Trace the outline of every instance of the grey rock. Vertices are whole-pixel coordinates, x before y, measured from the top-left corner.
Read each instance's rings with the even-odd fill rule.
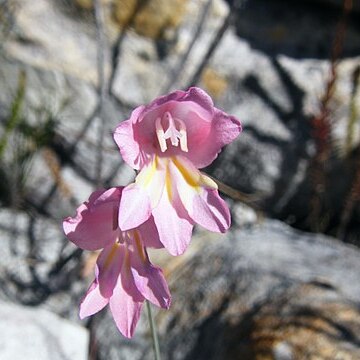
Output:
[[[0,237],[2,245],[0,251],[2,261],[0,267],[0,299],[6,300],[25,305],[39,306],[75,321],[79,321],[78,314],[78,305],[82,295],[86,289],[87,283],[80,277],[81,267],[81,254],[74,245],[66,240],[62,228],[62,219],[52,220],[44,216],[31,217],[28,213],[12,209],[0,209]]]
[[[7,119],[17,90],[19,74],[24,71],[26,75],[25,94],[20,116],[21,120],[19,128],[10,135],[5,154],[5,164],[9,163],[12,168],[18,164],[15,159],[18,149],[17,140],[24,123],[34,128],[34,132],[47,124],[49,120],[53,122],[54,134],[49,136],[48,142],[39,147],[31,138],[26,140],[31,153],[29,159],[25,186],[32,202],[40,207],[50,199],[56,206],[48,202],[47,211],[60,218],[66,214],[64,208],[72,197],[73,202],[80,203],[86,200],[94,186],[97,174],[99,131],[100,118],[97,109],[97,94],[94,87],[82,80],[61,72],[38,68],[17,62],[7,57],[0,57],[0,80],[3,85],[0,95],[1,110],[3,118]],[[102,168],[104,178],[111,177],[115,178],[122,163],[121,159],[112,139],[111,133],[121,117],[119,109],[112,102],[108,100],[103,116],[105,120],[105,136],[101,146],[104,152]],[[69,190],[66,194],[53,191],[61,183]],[[63,205],[59,207],[59,200]],[[12,175],[9,169],[8,176]]]
[[[59,360],[84,360],[88,358],[88,349],[89,335],[87,330],[64,319],[54,314],[44,310],[1,302],[0,307],[1,320],[0,327],[1,336],[0,343],[0,355],[1,359],[6,360],[28,359],[29,360],[46,360],[50,359]]]
[[[93,83],[97,83],[96,60],[96,45],[95,32],[93,27],[88,27],[85,22],[78,21],[66,15],[58,6],[62,2],[56,2],[45,0],[40,0],[35,3],[26,1],[15,1],[16,5],[16,10],[14,15],[14,19],[16,30],[13,35],[9,37],[4,45],[5,51],[13,57],[23,62],[36,67],[41,67],[49,70],[62,71],[73,76]],[[46,19],[43,18],[46,13]]]
[[[173,298],[170,310],[157,312],[156,319],[160,335],[161,348],[165,359],[255,359],[256,347],[265,347],[260,336],[257,341],[256,334],[262,331],[264,337],[272,331],[276,339],[266,350],[269,354],[277,354],[279,358],[294,351],[295,343],[301,350],[298,358],[305,358],[307,346],[320,355],[325,357],[317,349],[322,340],[333,351],[343,352],[350,359],[355,359],[359,352],[359,338],[360,314],[358,309],[360,290],[357,279],[360,273],[359,250],[326,236],[306,234],[295,230],[277,221],[266,220],[256,226],[240,229],[234,229],[225,236],[203,234],[193,240],[192,246],[183,257],[176,261],[162,260]],[[103,314],[95,319],[100,358],[123,359],[152,359],[149,332],[144,314],[133,339],[129,341],[120,337],[108,314]],[[288,316],[297,332],[301,331],[306,311],[312,314],[311,322],[327,321],[332,330],[341,329],[335,342],[330,335],[324,335],[325,339],[321,340],[322,330],[315,328],[310,337],[303,335],[294,338],[286,332]],[[276,318],[278,331],[271,328],[270,324],[262,323],[269,316]],[[345,315],[351,313],[351,320]]]

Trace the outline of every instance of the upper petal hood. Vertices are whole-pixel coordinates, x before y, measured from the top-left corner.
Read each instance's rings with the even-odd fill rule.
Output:
[[[114,138],[125,161],[135,169],[139,169],[146,165],[153,155],[168,156],[181,155],[188,158],[198,169],[210,164],[216,157],[222,147],[235,139],[241,131],[240,121],[214,107],[212,100],[204,91],[194,86],[187,91],[176,91],[166,96],[159,97],[147,106],[141,106],[134,110],[130,118],[119,125],[115,130]],[[185,127],[187,139],[187,150],[176,146],[169,145],[165,151],[161,147],[158,140],[156,130],[156,122],[162,119],[166,114],[170,114],[176,121]]]
[[[214,108],[214,113],[213,118],[206,132],[205,129],[200,129],[196,132],[196,136],[189,135],[189,149],[188,153],[182,154],[183,157],[187,157],[197,168],[202,168],[211,164],[216,158],[224,146],[232,142],[240,133],[242,129],[240,121],[233,116],[227,114],[218,109]]]

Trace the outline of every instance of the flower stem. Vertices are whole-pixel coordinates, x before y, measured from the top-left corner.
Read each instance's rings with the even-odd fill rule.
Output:
[[[146,300],[146,305],[147,309],[149,322],[152,338],[155,360],[161,360],[160,352],[159,343],[157,335],[156,328],[154,320],[151,309],[150,303],[147,301]]]

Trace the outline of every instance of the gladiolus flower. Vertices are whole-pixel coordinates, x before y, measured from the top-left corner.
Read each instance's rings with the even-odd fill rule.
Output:
[[[152,216],[139,227],[122,232],[118,226],[118,215],[123,187],[118,187],[107,190],[96,191],[92,194],[87,202],[83,203],[77,210],[76,216],[66,218],[63,223],[64,232],[70,240],[84,250],[94,250],[103,249],[97,260],[95,272],[95,279],[88,290],[80,305],[80,317],[83,318],[95,314],[109,304],[115,322],[120,332],[127,337],[132,337],[141,312],[142,305],[145,299],[160,307],[168,309],[171,301],[169,290],[161,269],[151,264],[145,247],[163,248],[159,240],[159,236]]]
[[[178,255],[184,252],[190,242],[193,225],[197,223],[211,231],[224,232],[230,227],[230,213],[226,204],[219,196],[216,183],[198,170],[210,164],[217,156],[223,146],[233,141],[241,131],[241,123],[235,118],[214,107],[212,100],[203,90],[194,87],[186,91],[178,91],[156,99],[148,105],[136,108],[129,119],[119,124],[114,133],[114,139],[120,150],[121,155],[128,164],[139,172],[134,183],[124,189],[120,207],[119,226],[124,230],[136,227],[153,216],[161,242],[171,254]]]

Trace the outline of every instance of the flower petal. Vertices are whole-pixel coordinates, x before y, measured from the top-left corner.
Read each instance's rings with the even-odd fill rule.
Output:
[[[214,107],[211,97],[199,88],[193,87],[185,91],[176,91],[168,95],[157,98],[149,104],[138,108],[134,110],[129,120],[120,124],[115,131],[114,138],[120,149],[122,156],[129,165],[136,169],[141,169],[147,162],[148,158],[155,154],[164,155],[166,149],[166,156],[182,155],[190,159],[198,169],[207,166],[216,158],[222,147],[235,139],[241,131],[241,125],[239,120]],[[157,137],[156,124],[168,112],[172,118],[185,125],[183,130],[186,137],[187,146],[170,146],[160,145]]]
[[[143,296],[157,306],[168,309],[170,307],[171,297],[167,284],[161,269],[151,264],[148,257],[146,250],[143,246],[139,236],[138,238],[135,232],[134,249],[130,254],[131,269],[136,287]]]
[[[157,156],[154,156],[152,160],[140,171],[136,178],[135,183],[128,185],[123,191],[120,204],[119,219],[119,226],[123,231],[138,227],[150,217],[152,208],[156,207],[160,200],[164,188],[165,178],[165,170],[163,162],[160,161]]]
[[[199,195],[195,196],[193,200],[193,205],[191,213],[188,214],[195,222],[207,229],[214,232],[219,232],[224,233],[230,227],[231,221],[231,217],[229,209],[226,203],[219,195],[217,189],[209,189],[203,188]]]
[[[63,222],[63,228],[66,235],[69,239],[79,247],[86,250],[96,250],[104,247],[114,241],[117,235],[117,225],[116,221],[118,205],[121,195],[122,188],[118,187],[96,192],[91,195],[88,201],[84,203],[77,209],[77,213],[75,217],[68,217]]]
[[[114,243],[104,248],[104,249],[100,254],[97,260],[98,274],[97,278],[101,295],[107,298],[110,298],[112,294],[118,278],[120,271],[122,267],[124,255],[124,245],[118,243]]]
[[[114,289],[112,297],[110,299],[110,308],[117,327],[124,336],[128,338],[132,337],[138,321],[139,319],[144,298],[137,289],[133,280],[131,271],[122,271],[117,283]]]
[[[178,157],[169,161],[169,167],[171,178],[177,189],[181,200],[189,216],[192,220],[210,231],[219,232],[224,232],[229,228],[231,219],[228,207],[224,200],[221,199],[218,193],[216,184],[209,178],[198,171],[188,159]]]
[[[152,210],[154,219],[159,235],[160,240],[171,255],[181,255],[186,249],[190,243],[193,227],[193,223],[180,200],[176,189],[171,182],[168,174],[166,177],[166,189],[164,190],[158,206]]]
[[[90,286],[86,294],[83,298],[80,305],[80,310],[79,315],[81,319],[92,315],[98,312],[104,308],[108,303],[109,299],[102,296],[100,292],[97,280],[94,280]]]
[[[142,239],[144,246],[159,249],[164,247],[160,240],[158,231],[155,224],[153,216],[151,216],[148,220],[138,227],[138,230]]]
[[[209,125],[207,125],[202,122],[187,122],[188,134],[188,143],[189,151],[182,155],[186,157],[198,168],[206,167],[214,161],[224,146],[232,142],[240,133],[242,129],[240,121],[236,118],[227,114],[216,108],[214,108],[213,119]],[[200,124],[202,124],[203,129],[200,128]],[[190,127],[195,126],[194,130]]]
[[[145,166],[142,169],[137,176],[135,181],[137,186],[139,186],[146,191],[150,199],[152,208],[156,207],[162,195],[165,183],[165,177],[166,165],[167,161],[162,161],[159,157],[155,155],[152,160]]]
[[[124,160],[128,165],[137,170],[143,166],[143,159],[142,159],[138,141],[136,140],[136,136],[133,130],[133,125],[137,120],[143,110],[143,106],[140,106],[133,111],[129,120],[121,122],[117,127],[113,135],[115,143],[116,143]]]
[[[136,228],[147,220],[148,220],[151,215],[151,204],[150,199],[146,191],[142,188],[134,183],[124,188],[120,202],[118,223],[121,230],[125,231],[131,229]]]

